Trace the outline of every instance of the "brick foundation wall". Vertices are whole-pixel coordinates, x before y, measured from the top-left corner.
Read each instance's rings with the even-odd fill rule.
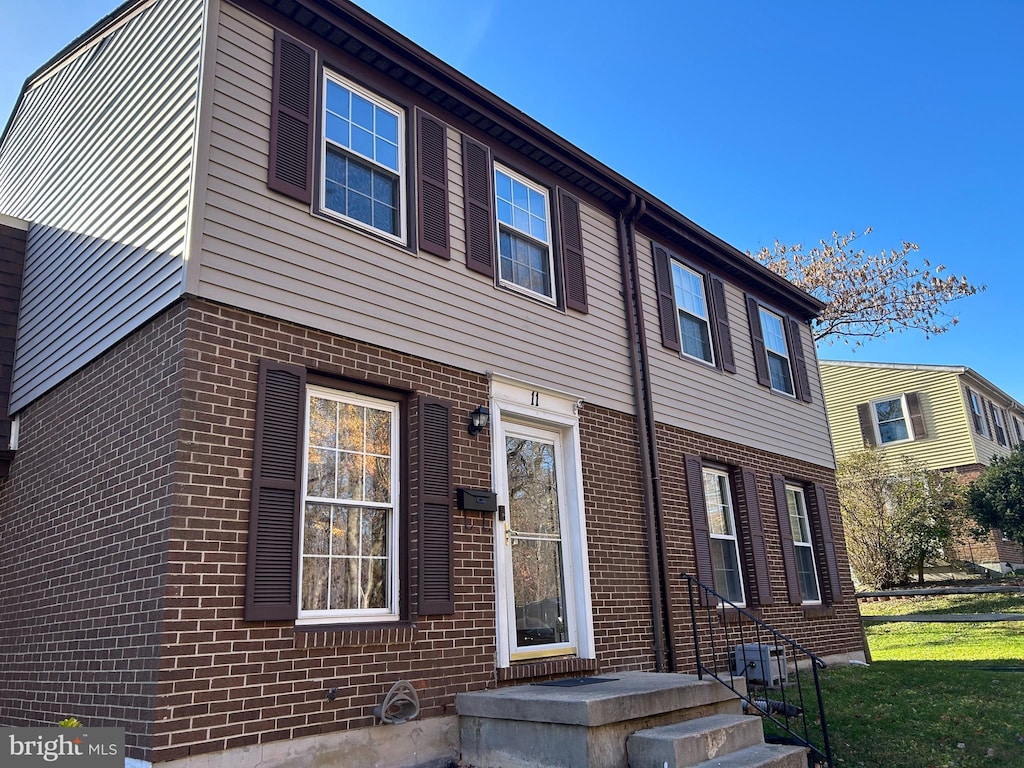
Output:
[[[20,726],[53,723],[72,714],[94,727],[127,727],[129,754],[141,756],[148,749],[157,677],[157,662],[176,427],[180,409],[177,383],[182,367],[184,309],[179,306],[137,332],[21,412],[19,448],[8,479],[0,481],[0,723]]]

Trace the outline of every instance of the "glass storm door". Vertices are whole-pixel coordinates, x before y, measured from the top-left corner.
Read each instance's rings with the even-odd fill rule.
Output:
[[[571,576],[567,571],[568,556],[563,537],[566,527],[566,498],[562,473],[562,442],[558,432],[520,425],[506,425],[503,432],[507,489],[506,516],[497,533],[504,536],[504,565],[500,588],[505,590],[506,622],[509,633],[509,648],[512,660],[574,653],[574,611]]]

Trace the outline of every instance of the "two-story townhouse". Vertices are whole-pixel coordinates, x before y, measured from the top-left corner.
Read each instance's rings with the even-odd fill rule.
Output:
[[[695,664],[680,573],[694,574],[823,656],[858,656],[864,648],[838,517],[832,452],[809,322],[822,305],[350,3],[315,0],[132,0],[119,7],[28,79],[0,142],[0,211],[16,342],[7,353],[10,443],[0,490],[0,724],[43,724],[72,713],[93,725],[124,726],[133,764],[202,765],[259,746],[263,765],[285,764],[301,748],[372,764],[406,765],[457,755],[453,700],[457,692],[596,672],[693,670]],[[405,678],[418,692],[421,714],[400,755],[372,712],[395,682]]]
[[[836,456],[840,459],[856,451],[875,446],[894,456],[910,455],[927,468],[955,472],[963,484],[974,480],[995,457],[1005,456],[1024,441],[1024,406],[969,367],[957,366],[841,361],[820,361],[823,389]],[[994,529],[986,540],[964,537],[957,553],[960,559],[1000,572],[1024,566],[1023,549]]]

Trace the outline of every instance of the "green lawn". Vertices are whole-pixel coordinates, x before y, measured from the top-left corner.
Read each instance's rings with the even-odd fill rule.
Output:
[[[1024,613],[1024,593],[985,593],[958,595],[924,596],[880,601],[861,602],[861,615],[876,615],[883,616],[912,614],[993,613]]]
[[[1024,622],[960,623],[866,623],[866,633],[873,660],[869,667],[837,666],[822,672],[823,693],[836,766],[902,768],[1019,768],[1024,765]],[[1024,612],[1024,595],[986,594],[901,601],[903,611],[890,610],[901,603],[867,603],[861,606],[863,614],[883,613],[875,608],[886,605],[887,613],[944,613]]]

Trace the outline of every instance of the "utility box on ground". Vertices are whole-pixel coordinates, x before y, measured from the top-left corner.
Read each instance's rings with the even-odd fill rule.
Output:
[[[786,683],[788,679],[785,650],[780,646],[753,643],[734,646],[733,659],[733,674],[737,676],[744,675],[749,683],[756,683],[772,687]]]

